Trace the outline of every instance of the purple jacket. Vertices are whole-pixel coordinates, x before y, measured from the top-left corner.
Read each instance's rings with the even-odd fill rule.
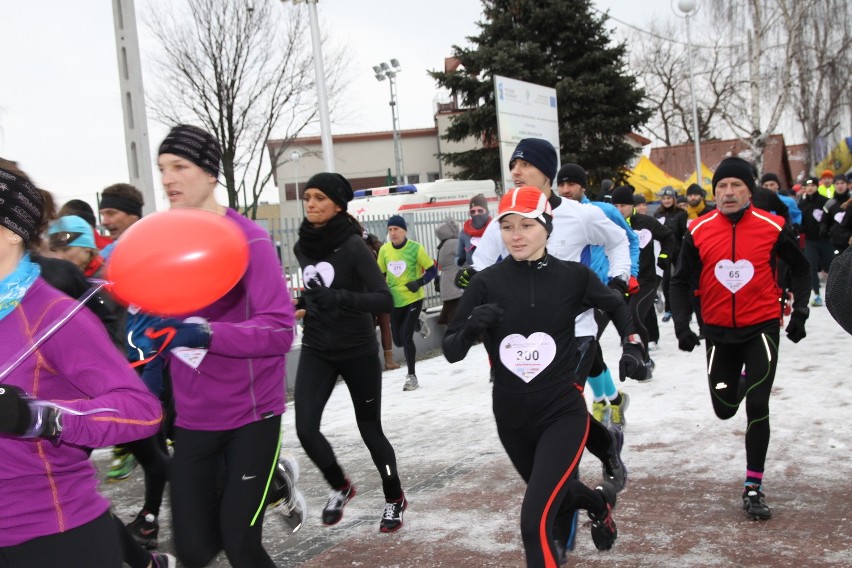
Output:
[[[81,417],[65,412],[62,419],[63,431],[58,441],[0,436],[0,547],[15,545],[39,537],[69,530],[94,520],[108,509],[110,503],[97,492],[98,480],[87,449],[113,445],[151,436],[158,430],[162,417],[161,404],[148,390],[110,340],[101,322],[87,309],[77,313],[7,377],[3,383],[20,387],[30,395],[79,411],[104,410]],[[3,368],[73,306],[77,303],[38,278],[26,293],[20,305],[0,321],[0,364]]]
[[[188,429],[208,431],[230,430],[284,412],[286,387],[286,355],[293,341],[294,311],[276,252],[268,233],[261,227],[229,208],[225,216],[239,225],[245,235],[250,247],[248,268],[245,274],[233,289],[216,302],[198,311],[180,317],[199,316],[208,320],[212,331],[211,345],[205,357],[196,370],[173,355],[169,358],[177,416],[175,425]]]

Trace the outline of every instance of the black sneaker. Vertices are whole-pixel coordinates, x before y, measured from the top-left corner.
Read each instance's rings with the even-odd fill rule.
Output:
[[[131,523],[127,524],[127,529],[137,542],[145,548],[150,550],[158,548],[158,540],[159,524],[156,516],[144,510],[142,510]]]
[[[616,492],[611,483],[604,481],[600,486],[596,487],[596,491],[599,491],[605,502],[605,508],[602,514],[596,515],[591,512],[588,515],[592,522],[591,527],[591,534],[596,548],[600,550],[610,550],[618,536],[616,524],[613,518],[613,511],[616,501]]]
[[[760,485],[748,484],[745,488],[742,494],[743,508],[752,519],[759,520],[766,520],[771,518],[771,510],[765,502],[765,496],[760,489]]]
[[[151,568],[177,568],[176,559],[173,555],[166,553],[153,553],[151,560]]]
[[[602,464],[602,471],[603,479],[610,482],[613,486],[616,492],[622,491],[626,485],[627,477],[627,469],[620,456],[623,445],[623,431],[617,428],[609,427],[607,429],[610,435],[611,443],[606,458]]]
[[[337,524],[343,518],[343,510],[345,506],[356,494],[355,486],[347,480],[346,486],[339,490],[333,490],[329,493],[329,497],[326,505],[322,512],[322,523],[328,526]]]
[[[385,533],[395,532],[403,527],[403,514],[407,507],[407,500],[404,495],[399,500],[391,502],[386,502],[384,508],[380,525],[380,532]]]

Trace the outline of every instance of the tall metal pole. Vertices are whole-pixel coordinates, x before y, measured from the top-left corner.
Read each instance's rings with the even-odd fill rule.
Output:
[[[126,149],[129,178],[129,183],[142,192],[145,204],[143,210],[144,214],[155,212],[155,196],[145,103],[143,82],[134,4],[134,0],[113,0],[114,29],[118,63]]]
[[[389,75],[390,93],[390,104],[392,112],[392,123],[395,158],[395,164],[396,182],[398,186],[403,184],[402,161],[402,157],[401,138],[399,124],[399,116],[398,112],[395,73]]]
[[[328,100],[321,46],[321,39],[318,22],[317,9],[316,5],[319,0],[292,0],[295,5],[304,2],[308,5],[312,43],[312,52],[315,71],[318,104],[321,132],[321,140],[324,164],[326,171],[336,172],[329,115]]]
[[[690,16],[697,12],[695,5],[689,2],[681,2],[679,6],[691,6],[691,9],[683,9],[685,13],[686,27],[687,51],[689,66],[691,103],[692,107],[693,129],[696,172],[696,180],[699,186],[703,186],[703,180],[701,164],[700,136],[699,131],[697,106],[694,79],[694,75],[692,51],[690,33]]]
[[[318,22],[317,9],[316,5],[318,0],[306,0],[309,8],[314,63],[315,69],[321,129],[321,137],[323,154],[326,171],[335,172],[335,166],[326,87],[323,60],[321,50],[321,39]]]

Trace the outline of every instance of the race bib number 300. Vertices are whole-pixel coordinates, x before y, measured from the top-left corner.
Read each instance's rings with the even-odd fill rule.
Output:
[[[513,334],[506,337],[502,340],[500,348],[500,359],[502,364],[515,375],[528,383],[541,373],[555,359],[556,349],[555,342],[551,336],[542,332],[535,332],[528,337],[518,334]]]

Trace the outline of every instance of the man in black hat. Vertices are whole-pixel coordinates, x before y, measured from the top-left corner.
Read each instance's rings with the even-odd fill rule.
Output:
[[[700,185],[693,183],[686,189],[686,197],[688,205],[687,209],[688,219],[693,220],[700,216],[713,211],[715,207],[705,201],[706,197],[706,191]]]
[[[765,501],[762,483],[770,435],[769,400],[778,361],[780,327],[779,290],[772,271],[777,257],[783,258],[792,274],[793,310],[786,332],[790,341],[797,342],[805,337],[805,322],[808,316],[808,263],[790,232],[786,230],[784,218],[754,208],[750,201],[755,182],[752,165],[739,158],[727,158],[719,164],[712,181],[718,209],[693,222],[684,241],[670,287],[675,329],[680,349],[690,352],[701,343],[690,327],[693,290],[700,295],[706,342],[707,374],[713,409],[720,419],[730,419],[735,415],[742,401],[746,399],[746,472],[742,498],[743,508],[752,519],[769,519],[772,513]]]

